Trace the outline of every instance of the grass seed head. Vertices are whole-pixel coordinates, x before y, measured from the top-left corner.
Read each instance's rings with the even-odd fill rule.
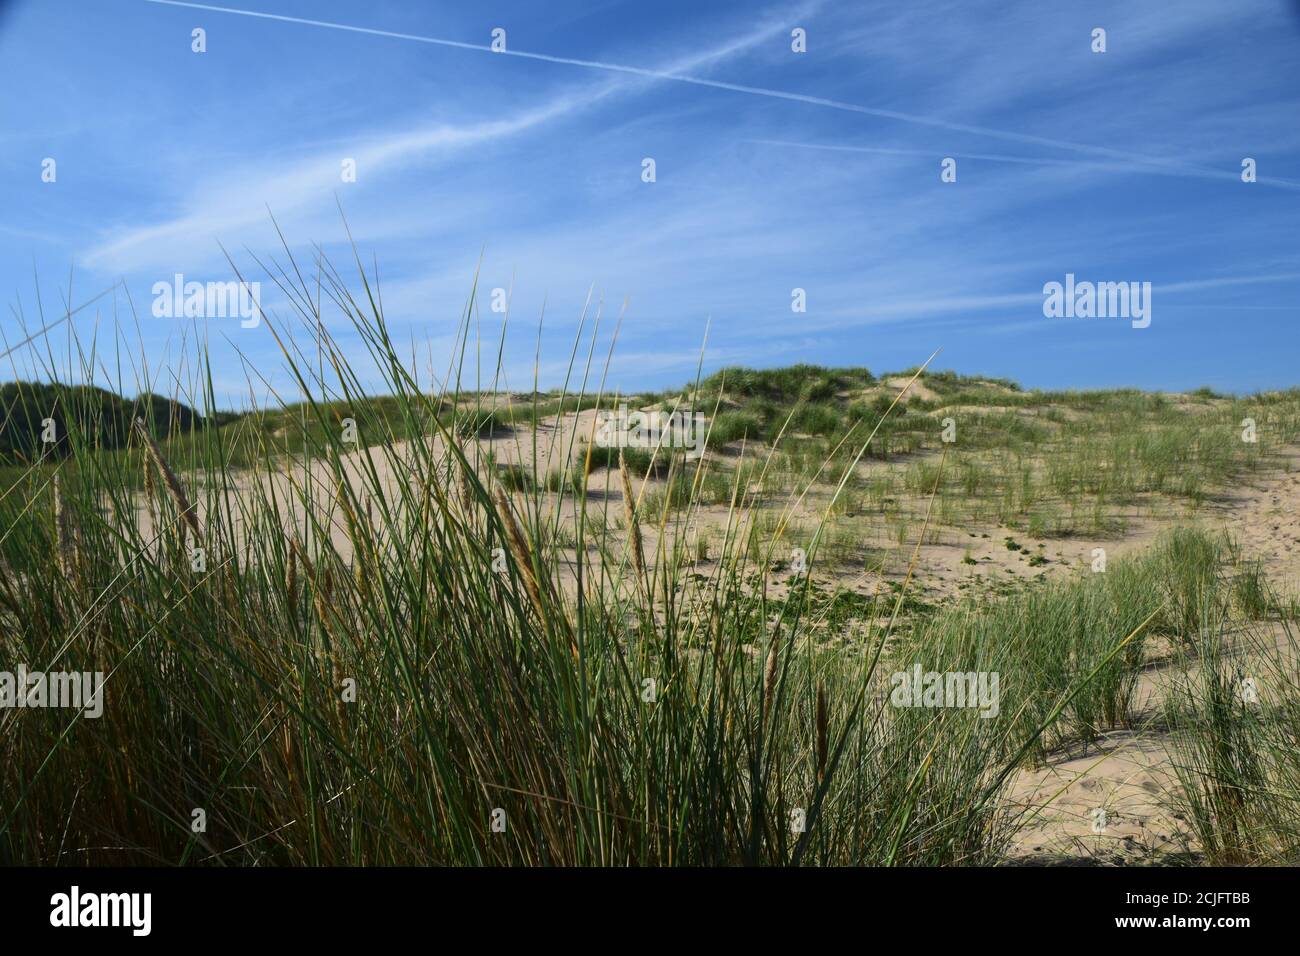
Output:
[[[623,453],[620,449],[619,458],[619,465],[623,496],[624,513],[627,526],[632,560],[639,579],[644,580],[645,565],[641,533],[636,511],[636,500],[634,496],[628,468],[625,462]]]
[[[184,523],[193,535],[196,543],[201,540],[201,533],[197,515],[187,496],[179,479],[166,460],[142,418],[136,417],[135,426],[145,445],[149,456],[154,465],[162,476],[166,487],[176,506]],[[146,469],[146,487],[149,485],[148,469]]]
[[[498,488],[496,492],[498,506],[506,531],[507,541],[513,556],[523,578],[530,597],[538,614],[545,617],[539,586],[534,571],[530,548],[521,528],[515,518],[510,502],[503,489]]]
[[[59,474],[55,473],[52,479],[52,491],[58,565],[66,576],[71,576],[77,564],[76,535],[71,514],[64,496]]]

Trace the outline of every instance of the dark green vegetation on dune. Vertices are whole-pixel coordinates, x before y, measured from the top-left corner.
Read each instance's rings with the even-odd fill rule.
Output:
[[[147,392],[128,400],[102,388],[81,385],[73,386],[27,382],[11,382],[0,385],[0,465],[18,465],[37,461],[43,457],[61,459],[70,456],[69,433],[76,431],[80,442],[104,449],[117,449],[127,446],[133,420],[141,417],[154,433],[164,437],[183,435],[199,428],[225,424],[238,418],[234,413],[221,413],[205,418],[183,402]],[[53,442],[43,441],[47,421],[53,424]]]

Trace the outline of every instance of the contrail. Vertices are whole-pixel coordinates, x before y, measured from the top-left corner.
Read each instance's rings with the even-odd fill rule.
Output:
[[[115,289],[118,283],[114,284],[76,308],[68,311],[60,318],[48,324],[19,343],[0,354],[1,361],[13,352],[26,345],[67,321],[73,316]]]
[[[722,81],[598,60],[590,60],[510,49],[496,51],[487,44],[445,39],[327,21],[206,4],[190,3],[186,0],[143,0],[147,3],[224,13],[327,29],[454,48],[564,65],[631,75],[743,94],[810,105],[889,120],[1006,140],[1010,142],[1083,153],[1201,176],[1237,178],[1223,170],[1098,146],[979,126],[887,109],[882,109],[789,91]],[[1300,182],[1261,176],[1256,181],[1285,189],[1300,189]]]
[[[956,132],[985,136],[1022,144],[1084,153],[1148,166],[1201,174],[1222,174],[1222,170],[1091,145],[955,122],[900,111],[875,108],[822,97],[607,62],[509,49],[495,51],[486,45],[352,25],[179,0],[143,0],[149,3],[210,11],[317,27],[531,60],[607,71],[804,104]],[[1288,188],[1300,188],[1300,183],[1260,176],[1256,182]]]

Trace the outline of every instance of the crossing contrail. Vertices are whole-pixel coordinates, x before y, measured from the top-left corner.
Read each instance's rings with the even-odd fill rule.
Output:
[[[490,45],[358,26],[354,25],[180,0],[143,0],[148,3],[209,11],[394,39],[536,61],[612,72],[803,104],[955,132],[983,136],[1021,144],[1069,151],[1200,176],[1220,176],[1224,170],[1104,147],[950,121],[894,110],[871,107],[822,97],[608,62],[511,49],[493,50]],[[1300,182],[1260,176],[1256,182],[1288,189],[1300,189]]]

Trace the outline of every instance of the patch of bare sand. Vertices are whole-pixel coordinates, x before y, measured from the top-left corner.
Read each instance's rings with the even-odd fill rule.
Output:
[[[1244,558],[1258,561],[1272,584],[1284,594],[1295,595],[1300,593],[1300,452],[1293,449],[1284,458],[1285,473],[1279,475],[1272,473],[1237,486],[1213,505],[1217,520],[1240,542]]]
[[[1186,823],[1171,807],[1170,795],[1178,788],[1166,734],[1136,730],[1107,733],[1086,756],[1063,756],[1038,769],[1022,771],[1014,778],[1007,799],[1008,804],[1029,814],[1027,825],[1017,833],[1009,854],[1015,862],[1058,862],[1065,861],[1128,864],[1188,852],[1196,843]]]
[[[1161,529],[1160,523],[1134,513],[1125,516],[1125,530],[1123,535],[1074,537],[1037,542],[1021,532],[1002,526],[969,532],[944,527],[937,531],[938,541],[924,543],[919,550],[916,575],[917,580],[938,596],[950,597],[969,587],[995,584],[1000,581],[1022,581],[1040,577],[1051,579],[1091,570],[1097,549],[1103,550],[1107,562],[1135,553],[1150,545]]]
[[[312,524],[325,522],[333,548],[345,562],[351,559],[352,545],[343,511],[338,507],[339,481],[328,461],[317,459],[310,463],[287,457],[267,466],[236,473],[229,482],[233,539],[243,542],[251,530],[245,516],[260,513],[255,502],[266,501],[281,518],[282,532],[294,535],[313,556],[317,550]],[[544,418],[536,428],[500,428],[488,436],[463,441],[461,451],[482,476],[494,468],[517,468],[540,479],[559,474],[569,463],[578,471],[597,425],[595,409]],[[422,447],[408,441],[365,447],[339,456],[340,471],[362,514],[379,512],[384,501],[391,507],[417,493],[411,489],[412,476],[427,473],[426,454],[436,470],[449,462],[449,452],[442,437],[433,434]],[[621,481],[617,468],[594,467],[588,481],[588,516],[604,512],[622,518]],[[155,510],[143,494],[135,501],[137,521],[147,540],[158,535]],[[692,534],[726,527],[727,508],[703,508]],[[190,491],[201,527],[208,525],[208,498],[198,488]],[[663,484],[634,474],[631,481],[638,495]],[[648,550],[658,546],[660,536],[647,521],[642,533]],[[577,514],[577,501],[567,494],[562,514],[572,524]],[[183,484],[190,485],[194,476],[182,476]]]
[[[913,382],[907,391],[904,400],[915,398],[927,401],[933,401],[938,399],[938,394],[924,384],[924,375]],[[893,395],[909,385],[910,376],[899,376],[884,380],[883,384],[893,391]]]

